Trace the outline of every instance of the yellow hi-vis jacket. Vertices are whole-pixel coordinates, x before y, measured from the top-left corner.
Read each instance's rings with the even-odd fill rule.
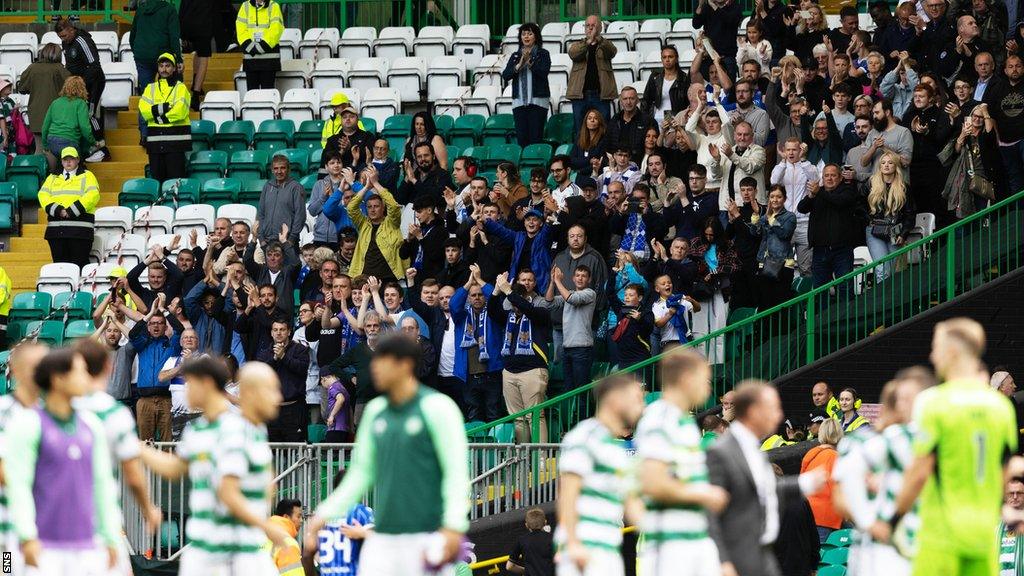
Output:
[[[281,70],[279,44],[284,28],[282,13],[279,4],[271,0],[267,0],[263,7],[258,8],[255,0],[247,0],[241,5],[236,20],[236,32],[237,40],[243,52],[243,70]]]
[[[272,516],[269,521],[286,530],[290,536],[285,541],[284,547],[276,547],[268,540],[262,545],[262,550],[269,553],[280,576],[304,576],[304,571],[301,560],[301,549],[295,538],[297,531],[291,521],[280,516]]]
[[[39,204],[48,216],[48,223],[45,233],[45,239],[87,239],[91,242],[94,229],[94,214],[100,199],[100,194],[97,180],[91,171],[79,169],[77,174],[65,176],[64,172],[54,175],[50,175],[43,184],[38,193]]]
[[[178,151],[183,152],[191,150],[191,123],[189,114],[191,98],[191,92],[183,81],[175,81],[172,85],[167,79],[160,78],[146,86],[139,103],[139,110],[148,127],[146,142],[147,151],[151,153]]]
[[[0,316],[6,317],[8,315],[12,305],[13,297],[13,285],[11,279],[4,269],[5,268],[0,267]]]

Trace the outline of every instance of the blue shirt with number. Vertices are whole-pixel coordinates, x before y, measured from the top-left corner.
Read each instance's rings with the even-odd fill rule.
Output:
[[[319,543],[318,558],[320,572],[321,576],[336,575],[355,575],[357,571],[360,550],[362,545],[362,540],[351,540],[341,532],[341,523],[326,525],[318,534]],[[362,504],[356,504],[350,511],[343,524],[348,525],[372,526],[374,522],[374,515],[372,509]]]

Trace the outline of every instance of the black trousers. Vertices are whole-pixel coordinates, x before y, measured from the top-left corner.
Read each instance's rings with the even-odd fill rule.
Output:
[[[97,141],[104,139],[104,124],[103,111],[100,104],[103,91],[105,87],[105,79],[102,75],[88,83],[87,88],[88,96],[90,121],[94,136]]]
[[[523,148],[531,144],[542,142],[544,128],[547,116],[547,109],[543,107],[532,105],[520,106],[513,109],[513,115],[517,138],[517,143]]]
[[[176,152],[149,153],[149,158],[151,174],[152,178],[162,183],[167,180],[187,177],[185,156],[184,152]]]
[[[92,237],[88,239],[75,238],[47,239],[50,249],[52,260],[54,263],[63,262],[68,262],[78,265],[80,268],[89,263],[89,256],[92,245]]]
[[[245,70],[246,90],[263,89],[274,89],[277,71],[273,70]]]
[[[300,400],[289,404],[280,406],[279,416],[268,424],[268,442],[306,442],[307,438],[306,422],[308,414],[306,405],[304,401]]]

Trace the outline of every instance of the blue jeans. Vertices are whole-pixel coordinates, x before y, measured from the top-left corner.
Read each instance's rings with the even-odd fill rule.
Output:
[[[610,102],[600,98],[600,93],[595,91],[584,91],[582,99],[575,99],[571,100],[574,119],[573,142],[577,142],[580,128],[584,120],[585,114],[592,108],[598,110],[603,116],[606,123],[610,120]]]
[[[1024,163],[1024,139],[1012,145],[1006,146],[999,146],[1000,153],[1006,173],[1006,179],[1008,187],[1007,194],[1012,195],[1024,190],[1024,169],[1022,169],[1022,163]]]
[[[46,148],[57,158],[58,168],[61,164],[61,151],[66,147],[72,147],[79,151],[79,156],[82,157],[83,150],[81,149],[80,142],[73,141],[62,137],[54,136],[49,136],[46,143]]]
[[[884,257],[897,250],[897,247],[890,241],[884,240],[876,237],[871,234],[871,226],[869,225],[865,229],[866,237],[866,244],[869,250],[872,260],[876,261]],[[891,262],[887,262],[875,268],[875,276],[876,282],[880,282],[886,279],[890,274]]]
[[[469,375],[463,390],[467,421],[477,421],[492,422],[498,419],[502,394],[502,388],[500,372],[486,372],[476,375]]]
[[[814,288],[824,285],[835,279],[853,271],[853,249],[849,247],[814,247],[812,258],[812,276]],[[849,281],[837,287],[837,292],[841,300],[847,298],[849,294]]]
[[[565,391],[575,390],[589,383],[591,368],[593,364],[594,347],[568,347],[563,349],[563,371],[565,383]],[[595,405],[590,394],[577,397],[576,412],[580,421],[591,415],[589,408]]]

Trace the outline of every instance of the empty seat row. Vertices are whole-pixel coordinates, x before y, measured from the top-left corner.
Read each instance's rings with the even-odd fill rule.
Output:
[[[490,30],[487,24],[461,25],[456,32],[451,26],[427,26],[420,28],[418,35],[413,27],[385,27],[378,32],[374,27],[349,27],[342,33],[336,28],[310,28],[297,40],[298,30],[286,33],[281,42],[282,58],[309,58],[319,60],[332,57],[359,59],[373,56],[390,59],[409,56],[418,56],[430,60],[437,57],[456,54],[464,58],[467,68],[473,70],[488,50],[490,43]]]
[[[347,89],[338,89],[326,95],[326,99],[316,103],[317,93],[295,91],[290,94],[286,93],[287,100],[282,101],[278,90],[253,90],[247,92],[244,102],[239,91],[212,91],[208,93],[200,107],[200,118],[213,122],[217,129],[226,122],[242,119],[259,121],[276,118],[283,104],[287,104],[285,108],[290,119],[308,119],[312,108],[315,104],[321,118],[329,118],[332,112],[329,102],[335,92],[345,93],[363,118],[370,118],[380,125],[388,117],[401,112],[403,104],[401,94],[397,88],[387,87],[369,88],[362,94],[359,90]]]

